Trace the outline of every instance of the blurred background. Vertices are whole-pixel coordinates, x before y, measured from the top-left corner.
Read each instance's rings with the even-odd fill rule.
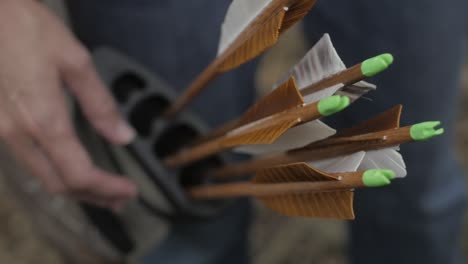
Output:
[[[307,219],[293,219],[280,216],[260,206],[256,206],[255,220],[251,230],[251,253],[255,264],[280,263],[314,263],[333,264],[346,263],[346,221]],[[35,224],[36,219],[30,218],[26,212],[26,208],[22,207],[8,181],[0,171],[0,263],[30,264],[35,263],[68,263],[67,259],[62,256],[57,248],[53,246],[40,236]],[[269,86],[291,66],[297,62],[304,54],[308,47],[302,36],[301,27],[297,26],[287,33],[276,47],[267,53],[262,59],[257,74],[257,84],[260,93]],[[463,93],[457,130],[457,149],[461,163],[468,168],[468,115],[464,114],[468,112],[468,57],[464,69],[462,84]],[[464,249],[465,255],[468,259],[468,218],[466,218],[464,233]],[[46,1],[59,11],[63,9],[59,1]],[[0,164],[7,164],[0,160]]]

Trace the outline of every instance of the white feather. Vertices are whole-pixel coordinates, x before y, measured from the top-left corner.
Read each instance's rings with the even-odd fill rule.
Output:
[[[224,52],[234,41],[247,27],[268,5],[272,0],[234,0],[231,4],[228,10],[224,21],[222,26],[221,33],[221,37],[219,43],[218,51],[218,55]]]
[[[256,145],[247,145],[239,147],[234,149],[235,152],[257,155],[268,153],[274,153],[286,151],[290,149],[300,148],[307,145],[311,143],[334,135],[337,131],[318,120],[314,120],[316,121],[309,122],[299,126],[294,127],[290,129],[280,137],[272,144]]]
[[[401,154],[396,150],[399,148],[389,148],[385,149],[372,151],[368,151],[365,156],[358,170],[381,169],[387,169],[395,171],[396,176],[401,178],[406,176],[407,172],[405,163]]]
[[[343,71],[346,67],[333,46],[329,35],[325,34],[301,60],[301,61],[292,68],[284,78],[286,80],[290,78],[293,75],[300,90],[301,89],[317,82],[338,72]]]
[[[315,168],[324,171],[328,173],[349,172],[353,172],[357,170],[361,163],[366,153],[366,152],[362,151],[350,155],[342,156],[334,158],[322,160],[318,161],[308,162],[308,164]]]
[[[372,90],[376,90],[376,85],[363,81],[361,81],[354,84],[343,87],[336,92],[335,94],[348,96],[351,100],[353,102],[358,99],[365,94]]]
[[[311,49],[298,64],[287,73],[275,87],[276,88],[287,80],[292,76],[295,78],[299,91],[323,79],[331,76],[346,69],[346,67],[336,51],[328,34],[325,34]],[[344,84],[338,84],[309,95],[304,98],[306,103],[308,104],[316,102],[326,97],[336,94],[348,95],[351,99],[353,101],[369,91],[376,89],[375,85],[362,81],[352,85],[344,87]]]
[[[304,101],[307,105],[308,104],[314,103],[324,98],[329,97],[335,94],[341,89],[343,88],[343,84],[338,84],[336,85],[335,85],[317,92],[310,94],[304,97]]]

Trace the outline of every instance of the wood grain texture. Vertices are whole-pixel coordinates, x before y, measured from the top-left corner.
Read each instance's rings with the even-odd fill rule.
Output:
[[[327,192],[341,190],[348,190],[366,187],[362,181],[362,176],[364,172],[360,171],[356,172],[338,173],[333,175],[332,178],[323,178],[317,181],[315,180],[303,180],[297,181],[292,178],[287,180],[283,177],[277,181],[277,179],[265,179],[270,181],[261,182],[251,181],[247,181],[232,183],[219,184],[195,186],[189,189],[189,194],[196,199],[216,199],[232,197],[249,196],[261,197],[278,195],[291,194],[311,193]]]
[[[223,62],[218,68],[219,72],[226,72],[231,70],[258,56],[258,55],[274,45],[278,41],[279,37],[280,30],[286,11],[283,9],[276,13],[273,17],[257,28],[256,34],[252,34],[249,38],[245,39],[242,44],[237,47]]]
[[[207,84],[219,74],[238,66],[257,56],[264,51],[276,43],[280,34],[299,20],[308,13],[315,3],[315,0],[272,0],[270,4],[265,8],[261,14],[257,16],[225,51],[214,59],[212,63],[192,82],[186,90],[163,115],[167,118],[171,118],[176,114],[184,107],[197,95],[205,88]],[[288,8],[287,12],[285,7]]]
[[[354,219],[355,217],[353,207],[353,203],[354,193],[347,190],[345,191],[336,191],[316,193],[290,194],[266,197],[259,198],[265,206],[275,211],[290,217],[309,217],[324,218],[347,219]]]
[[[201,186],[190,188],[189,195],[195,199],[219,199],[233,197],[249,196],[257,198],[268,207],[277,212],[290,216],[315,217],[346,219],[354,219],[353,204],[353,194],[351,190],[355,188],[361,188],[365,186],[362,181],[363,171],[344,173],[328,174],[312,168],[306,164],[302,163],[297,163],[261,170],[251,182],[244,182]]]
[[[268,144],[273,142],[277,139],[289,129],[300,124],[315,120],[321,117],[318,107],[318,102],[306,106],[294,108],[262,119],[246,125],[232,131],[223,137],[184,149],[177,154],[167,157],[164,161],[165,165],[171,168],[181,166],[190,162],[198,160],[221,151],[242,145],[264,144]]]
[[[348,137],[329,138],[312,144],[303,148],[298,149],[283,153],[261,157],[244,162],[225,166],[220,168],[209,171],[207,175],[211,177],[229,177],[243,175],[255,172],[261,169],[289,163],[320,160],[350,154],[362,151],[377,150],[396,146],[413,141],[410,135],[411,126],[396,129],[392,129],[365,134]]]
[[[290,78],[290,79],[275,89],[269,94],[259,100],[252,106],[239,118],[231,121],[220,127],[213,130],[195,141],[199,144],[224,135],[230,131],[246,124],[280,112],[285,111],[291,108],[302,106],[304,102],[303,98],[300,93],[293,77]]]
[[[308,14],[315,4],[317,0],[293,0],[288,2],[288,10],[283,21],[282,27],[280,29],[280,34],[281,34],[286,31]]]
[[[293,77],[284,83],[260,100],[245,112],[243,116],[224,125],[212,131],[208,134],[200,138],[195,142],[201,143],[221,136],[232,130],[250,122],[257,120],[264,117],[287,109],[294,106],[298,106],[304,103],[304,97],[314,93],[341,83],[348,86],[363,80],[368,77],[362,75],[361,68],[361,63],[322,80],[300,90],[300,92]],[[394,122],[399,122],[401,111],[401,105],[398,111],[396,106],[383,116],[375,117],[376,120],[369,120],[369,124],[363,124],[364,128],[368,125],[372,127],[376,126],[380,126],[380,130],[400,127],[391,124]],[[380,121],[380,124],[375,123]]]
[[[265,197],[279,195],[291,194],[314,193],[327,192],[339,190],[350,190],[356,188],[362,188],[364,186],[361,180],[362,172],[358,172],[355,174],[349,175],[347,180],[329,180],[314,182],[305,181],[301,182],[260,183],[248,182],[228,183],[224,184],[206,185],[198,186],[190,188],[188,191],[191,197],[195,199],[216,199],[246,196]]]
[[[238,124],[238,126],[244,125],[251,122],[285,111],[289,110],[289,109],[302,106],[304,104],[304,100],[300,92],[297,87],[295,80],[292,76],[290,79],[281,85],[266,96],[264,97],[247,110],[242,116]]]
[[[228,135],[223,142],[223,146],[231,148],[232,147],[243,145],[264,144],[268,144],[272,143],[283,134],[288,130],[301,122],[300,118],[291,118],[283,120],[279,120],[273,125],[260,125],[255,128],[249,128],[248,131],[244,131],[239,133],[235,133],[232,135]]]
[[[339,176],[336,174],[330,174],[316,169],[303,162],[294,163],[267,168],[262,169],[258,171],[253,179],[253,182],[258,183],[271,183],[294,182],[299,182],[308,181],[312,182],[321,181],[329,181],[338,180]]]
[[[312,94],[316,92],[333,86],[338,84],[342,84],[345,86],[353,84],[363,80],[368,77],[363,76],[361,70],[361,64],[358,64],[336,74],[323,79],[317,82],[302,89],[301,90],[302,95],[305,96]]]

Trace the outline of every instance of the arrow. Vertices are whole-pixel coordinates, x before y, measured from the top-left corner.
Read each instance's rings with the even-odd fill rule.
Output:
[[[347,69],[334,48],[329,35],[325,34],[314,46],[301,61],[288,72],[278,86],[269,94],[256,103],[239,118],[228,123],[195,142],[197,144],[222,136],[234,129],[272,114],[315,102],[326,97],[339,94],[349,96],[352,102],[369,91],[375,89],[375,86],[361,81],[387,69],[393,61],[393,57],[389,54],[384,54],[374,57]],[[257,146],[243,146],[235,149],[235,151],[255,155],[283,151],[304,146],[310,143],[333,135],[335,130],[318,121],[294,128],[273,144]]]
[[[224,22],[222,28],[217,57],[213,61],[189,86],[186,90],[164,114],[165,117],[171,117],[176,114],[192,100],[195,96],[201,92],[204,87],[219,74],[229,71],[256,57],[276,43],[280,35],[306,15],[315,4],[316,0],[234,0],[229,8]]]
[[[166,159],[165,164],[170,167],[176,167],[226,149],[235,148],[235,151],[252,154],[275,153],[302,147],[308,144],[328,137],[334,134],[335,130],[320,122],[317,114],[312,118],[297,116],[296,118],[291,113],[312,109],[314,109],[320,99],[322,104],[328,100],[321,98],[338,93],[343,93],[355,100],[368,91],[376,87],[362,82],[344,89],[343,80],[347,84],[376,74],[386,69],[393,61],[392,55],[384,54],[367,60],[349,69],[345,67],[335,50],[328,35],[325,35],[312,49],[299,64],[289,72],[290,78],[262,100],[254,105],[237,121],[228,123],[227,127],[232,130],[223,136],[203,142]],[[319,62],[311,58],[320,58],[319,53],[329,54],[328,58],[334,58],[335,67],[329,61]],[[281,113],[287,113],[289,117],[276,119],[271,117],[278,117]],[[294,76],[300,80],[302,90],[298,89]],[[315,69],[311,72],[319,74],[305,74],[305,69]],[[333,80],[337,81],[336,85],[326,88],[326,84],[333,84]],[[323,79],[317,79],[322,76],[329,76]]]
[[[316,169],[304,163],[297,163],[279,166],[259,170],[256,176],[249,182],[245,182],[200,186],[189,189],[189,195],[196,199],[215,199],[246,196],[251,196],[257,198],[266,206],[277,212],[290,216],[314,217],[348,219],[354,219],[353,204],[353,190],[357,188],[379,187],[387,185],[395,178],[395,173],[390,170],[372,170],[352,172],[332,173],[330,174]]]
[[[190,148],[184,149],[175,155],[164,158],[164,164],[171,168],[179,166],[198,160],[216,153],[225,150],[241,145],[256,144],[270,144],[276,140],[288,130],[295,126],[312,121],[324,116],[328,116],[340,111],[347,107],[350,102],[349,97],[336,95],[320,100],[320,101],[309,105],[288,110],[264,118],[248,124],[232,131],[226,135],[217,139]]]
[[[437,129],[436,127],[440,125],[439,121],[425,122],[410,126],[393,128],[381,130],[382,127],[388,127],[387,123],[383,122],[385,116],[387,116],[391,113],[398,113],[399,106],[349,130],[355,133],[345,132],[349,135],[344,134],[322,140],[311,144],[305,147],[277,154],[268,155],[262,156],[252,160],[241,163],[229,165],[207,172],[207,176],[218,177],[225,177],[248,174],[263,168],[295,162],[310,161],[323,161],[333,158],[341,158],[344,156],[362,151],[369,152],[368,158],[373,158],[372,151],[387,150],[385,154],[390,155],[390,161],[404,168],[400,163],[394,153],[388,150],[404,143],[427,140],[433,137],[443,134],[444,128]],[[372,165],[372,161],[366,162],[366,166],[376,166],[380,167],[383,164],[390,165],[385,159],[377,163]],[[397,175],[401,177],[405,175],[406,171]],[[396,166],[386,167],[392,169]],[[379,127],[379,123],[384,124]],[[386,157],[381,155],[380,158]]]

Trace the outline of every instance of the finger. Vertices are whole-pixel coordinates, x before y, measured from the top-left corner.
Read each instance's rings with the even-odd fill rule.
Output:
[[[50,132],[46,132],[41,136],[43,147],[47,150],[50,157],[61,173],[66,186],[71,189],[72,194],[90,194],[102,197],[111,200],[127,199],[135,196],[136,192],[134,185],[127,179],[121,176],[116,175],[100,170],[93,165],[86,152],[72,131],[68,131],[55,134]],[[50,136],[56,139],[50,141]]]
[[[97,195],[107,199],[112,199],[117,200],[130,198],[136,195],[136,190],[134,185],[126,178],[103,171],[95,167],[90,159],[88,154],[79,141],[74,131],[67,109],[65,102],[64,94],[58,83],[48,83],[49,89],[43,89],[41,93],[36,94],[36,98],[25,97],[17,103],[17,108],[22,114],[21,120],[25,123],[27,129],[35,138],[47,155],[59,173],[65,185],[70,192],[82,194],[88,193]],[[45,101],[54,103],[43,104]],[[49,78],[49,80],[54,80],[54,78]]]
[[[0,139],[5,142],[11,153],[20,164],[23,164],[32,175],[37,177],[45,189],[50,193],[55,194],[64,193],[65,187],[55,169],[44,153],[37,145],[34,141],[12,118],[15,114],[5,108],[9,103],[4,97],[1,101],[2,107],[0,110]]]
[[[45,154],[31,138],[22,133],[17,133],[16,138],[7,140],[7,144],[16,160],[23,164],[30,173],[38,178],[46,191],[52,194],[63,194],[65,191],[65,186],[61,179],[61,178]]]
[[[100,134],[113,143],[118,144],[126,144],[132,141],[136,134],[135,132],[121,116],[117,109],[115,101],[108,90],[98,76],[93,63],[88,52],[76,43],[70,53],[68,52],[66,57],[62,59],[61,75],[72,94],[75,95],[84,113],[87,118]]]

